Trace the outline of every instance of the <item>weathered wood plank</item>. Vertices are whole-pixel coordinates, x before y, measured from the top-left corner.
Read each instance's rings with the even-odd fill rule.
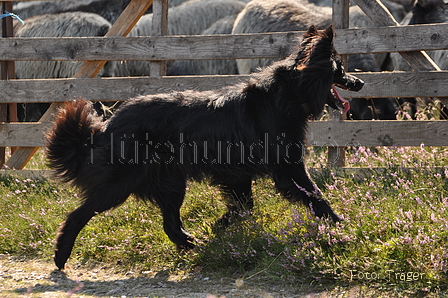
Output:
[[[4,123],[0,125],[0,145],[5,147],[10,146],[16,146],[27,147],[42,146],[44,139],[44,133],[50,128],[52,124],[48,122],[31,122],[27,123]]]
[[[344,29],[349,28],[349,0],[333,0],[332,7],[332,22],[335,29]],[[329,147],[327,157],[329,166],[340,167],[345,167],[345,147]],[[330,110],[329,115],[331,121],[339,121],[347,119],[347,113],[341,114],[337,111],[333,110]],[[348,55],[341,55],[342,62],[347,68],[348,64]]]
[[[23,169],[37,151],[38,151],[39,147],[19,147],[12,155],[8,160],[4,166],[4,168],[11,169]]]
[[[282,33],[267,33],[232,35],[192,36],[125,37],[37,38],[12,38],[5,40],[0,40],[0,56],[5,60],[87,60],[91,61],[112,60],[165,60],[188,59],[227,59],[238,58],[285,57],[294,50],[303,32],[284,32]],[[336,29],[337,37],[334,45],[340,54],[387,52],[448,49],[448,24],[437,24],[363,29]]]
[[[0,102],[8,103],[13,102],[61,102],[71,100],[81,96],[89,100],[95,101],[99,100],[106,101],[112,101],[123,100],[140,95],[149,94],[166,93],[191,89],[196,90],[207,90],[216,89],[245,80],[247,76],[235,76],[193,76],[171,77],[155,78],[147,77],[125,78],[83,79],[26,80],[17,80],[0,82],[0,90],[2,90],[2,95]]]
[[[440,97],[448,95],[448,71],[423,71],[419,72],[394,72],[372,73],[353,73],[366,82],[363,89],[358,92],[341,91],[341,94],[346,97],[432,97]]]
[[[18,80],[0,81],[0,88],[2,95],[0,102],[4,103],[25,102],[61,102],[71,100],[81,96],[93,101],[112,101],[123,100],[140,95],[166,93],[191,89],[196,90],[212,90],[247,80],[247,75],[232,75],[230,76],[182,76],[157,78],[143,77],[130,78],[76,79],[30,80]],[[389,97],[421,97],[426,96],[435,97],[448,96],[448,71],[434,72],[395,72],[373,73],[354,73],[366,82],[364,88],[358,92],[340,91],[344,97],[374,97],[378,98]]]
[[[41,38],[12,38],[5,41],[0,41],[0,56],[5,60],[84,60],[97,61],[102,59],[113,60],[165,60],[188,59],[219,59],[261,57],[286,57],[297,45],[298,38],[303,34],[295,32],[291,33],[265,33],[252,35],[224,35],[202,36],[170,36],[148,37],[113,37]]]
[[[0,104],[0,122],[13,121],[18,121],[17,110],[17,104]],[[1,75],[0,73],[1,80],[7,80],[16,78],[15,65],[14,61],[0,61]],[[10,18],[3,18],[1,21],[2,34],[2,38],[6,38],[13,37],[14,33],[13,26],[13,19],[9,17]],[[13,2],[1,2],[2,11],[12,11],[13,7]],[[6,153],[6,148],[2,147],[0,150],[0,168],[5,164],[6,158],[5,151]],[[13,152],[18,148],[12,147],[10,152]]]
[[[444,121],[346,121],[336,122],[316,121],[310,123],[307,138],[308,145],[313,146],[413,146],[419,146],[423,144],[427,146],[448,146],[448,122]]]
[[[419,146],[423,144],[426,146],[448,146],[448,122],[444,121],[315,121],[309,123],[309,128],[307,136],[307,145],[312,146],[328,146],[332,147],[345,146]],[[44,133],[52,125],[48,123],[5,123],[0,125],[0,146],[7,146],[36,147],[43,146],[43,137]]]
[[[157,37],[168,35],[168,0],[154,0],[153,7],[153,15],[151,33],[152,36]],[[166,75],[167,65],[166,61],[157,61],[150,61],[150,77],[160,77]]]
[[[448,49],[448,24],[436,24],[434,25],[410,25],[408,26],[356,29],[337,30],[337,37],[335,40],[335,47],[340,54],[373,53],[390,52],[432,50]]]
[[[7,106],[9,105],[2,103],[0,103],[0,122],[6,122],[7,118]],[[5,164],[6,158],[6,146],[0,146],[0,168]]]

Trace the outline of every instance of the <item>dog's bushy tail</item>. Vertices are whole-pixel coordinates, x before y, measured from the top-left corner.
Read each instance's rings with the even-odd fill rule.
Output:
[[[56,116],[53,129],[46,135],[46,152],[49,167],[55,170],[56,174],[65,182],[74,181],[78,176],[80,171],[88,162],[87,158],[90,151],[90,141],[94,134],[98,132],[102,126],[101,117],[97,116],[92,103],[81,99],[75,101],[67,102],[64,107],[59,110]]]

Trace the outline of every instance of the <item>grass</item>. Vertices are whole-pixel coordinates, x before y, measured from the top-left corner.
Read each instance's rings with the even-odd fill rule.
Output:
[[[205,243],[193,251],[179,254],[163,232],[160,213],[157,207],[130,199],[121,207],[95,216],[79,235],[69,264],[112,263],[136,270],[167,270],[171,272],[208,272],[237,273],[247,278],[261,273],[273,279],[280,278],[303,284],[339,285],[362,284],[379,287],[390,287],[423,295],[431,292],[446,291],[448,284],[448,168],[440,167],[447,164],[448,149],[422,146],[414,148],[371,148],[359,147],[349,149],[347,159],[349,166],[386,167],[386,171],[370,170],[367,175],[359,176],[348,171],[335,173],[326,168],[312,173],[315,180],[332,206],[345,220],[339,224],[333,224],[325,220],[318,220],[302,206],[289,203],[279,196],[270,179],[263,178],[253,182],[256,207],[252,214],[243,214],[238,222],[223,231],[214,228],[214,223],[225,209],[217,190],[204,183],[190,183],[182,212],[186,229]],[[53,254],[54,240],[58,227],[67,213],[77,206],[77,191],[69,186],[46,180],[34,180],[8,176],[0,179],[0,253],[50,259]],[[321,168],[325,165],[325,150],[310,148],[308,159],[308,167]],[[42,163],[43,156],[38,154],[35,163]],[[409,171],[403,167],[413,167]]]

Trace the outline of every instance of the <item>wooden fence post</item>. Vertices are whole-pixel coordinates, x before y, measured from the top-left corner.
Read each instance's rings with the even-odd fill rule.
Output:
[[[168,0],[153,0],[153,15],[151,33],[152,36],[161,36],[168,35]],[[166,61],[150,61],[150,77],[160,77],[166,75]]]
[[[335,29],[345,29],[349,27],[349,0],[333,0],[332,21],[333,25]],[[345,147],[339,147],[343,144],[336,144],[336,147],[328,147],[328,165],[336,167],[345,167]],[[330,117],[330,121],[342,121],[347,118],[347,114],[340,114],[338,110],[329,109]],[[348,55],[342,55],[343,64],[348,68]]]
[[[7,104],[5,103],[1,103],[0,106],[0,123],[6,122],[7,120]],[[1,61],[0,64],[1,72],[0,76],[1,76],[0,80],[6,80],[7,78],[7,72],[8,62],[6,61]],[[0,147],[0,166],[3,166],[5,162],[5,156],[6,152],[5,147]],[[1,20],[2,28],[2,37],[5,37],[6,29],[6,18]],[[1,4],[2,9],[1,14],[4,11],[8,2],[2,2],[2,6]]]
[[[0,122],[7,122],[8,120],[11,122],[18,122],[17,109],[17,104],[4,104],[0,104]],[[1,70],[0,79],[3,80],[15,79],[15,68],[14,61],[1,61]],[[13,37],[13,22],[12,17],[6,17],[1,20],[2,26],[2,38]],[[13,3],[4,1],[1,6],[2,8],[1,13],[4,13],[6,11],[12,12],[12,7]],[[0,167],[4,166],[5,160],[6,148],[1,146],[0,151]],[[11,153],[15,152],[16,148],[11,148]]]

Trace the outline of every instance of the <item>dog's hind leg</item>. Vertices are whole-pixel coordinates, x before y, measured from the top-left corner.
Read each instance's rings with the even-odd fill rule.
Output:
[[[126,192],[122,189],[108,185],[108,187],[101,187],[102,191],[99,189],[94,190],[96,195],[86,195],[86,199],[82,205],[70,213],[60,228],[56,243],[56,248],[54,260],[57,267],[61,270],[64,268],[66,262],[70,255],[73,248],[76,237],[82,229],[95,214],[103,212],[112,208],[124,202],[130,194],[130,192]]]
[[[95,214],[92,208],[82,205],[69,214],[64,222],[60,228],[59,233],[57,238],[55,255],[54,257],[54,261],[59,270],[64,269],[66,262],[70,255],[74,245],[75,240],[77,236],[82,229]]]
[[[341,220],[334,212],[326,200],[322,199],[320,191],[311,179],[303,163],[298,163],[296,164],[291,164],[288,166],[284,166],[274,171],[273,178],[277,189],[289,200],[293,202],[297,202],[299,201],[303,203],[308,207],[311,205],[312,210],[317,217],[329,217],[336,222]]]
[[[238,183],[220,183],[219,187],[224,197],[226,198],[227,202],[228,211],[222,216],[218,219],[217,224],[224,227],[228,226],[232,220],[235,220],[240,213],[245,211],[249,211],[249,212],[253,209],[254,205],[251,186],[253,179],[249,178],[245,180]]]
[[[160,180],[156,183],[150,186],[150,194],[154,199],[160,208],[163,216],[163,223],[164,231],[172,242],[175,243],[178,249],[190,249],[194,248],[195,238],[187,233],[184,229],[182,221],[180,217],[180,209],[184,200],[186,184],[184,177],[164,176],[163,177],[165,181]]]

